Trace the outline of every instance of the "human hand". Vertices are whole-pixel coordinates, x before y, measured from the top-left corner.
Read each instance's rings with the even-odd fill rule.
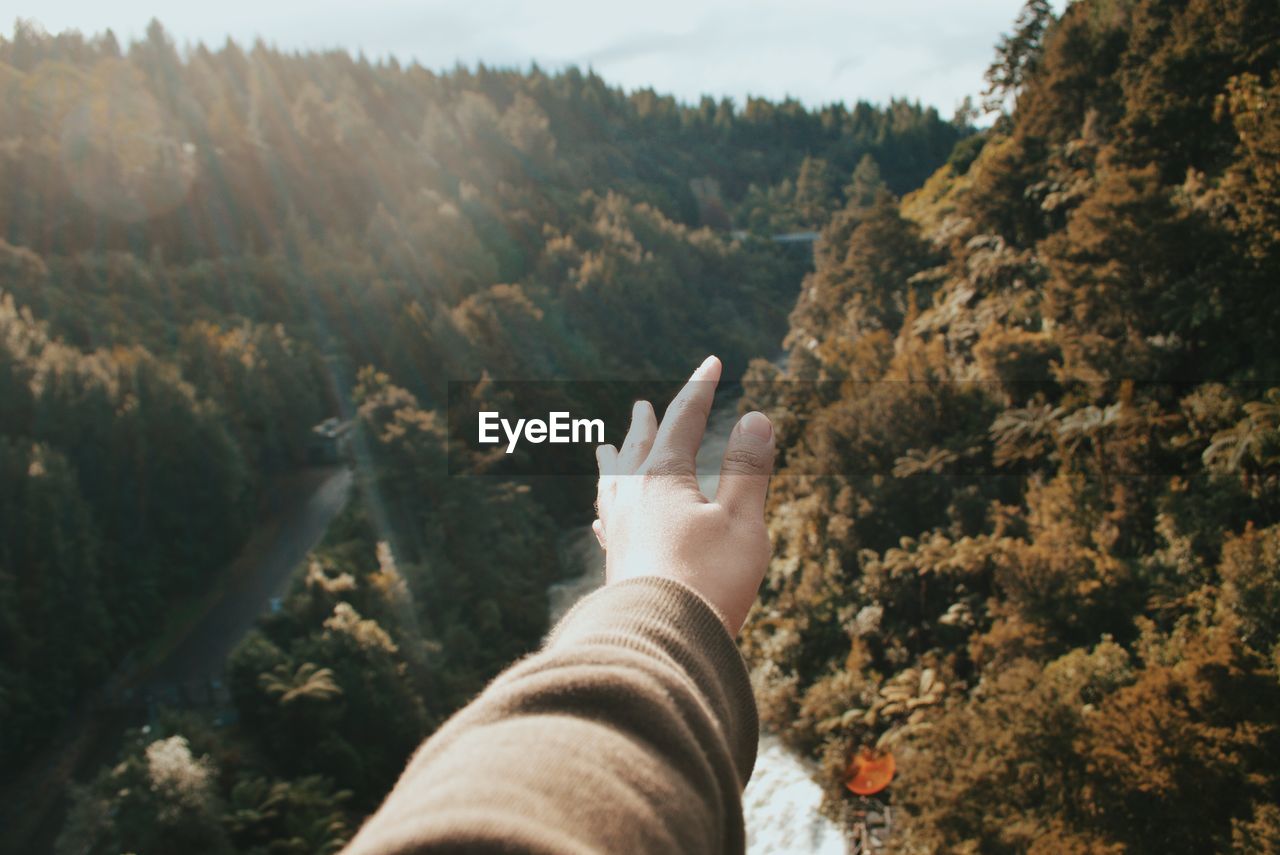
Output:
[[[596,449],[600,472],[597,519],[592,527],[606,553],[606,583],[644,576],[666,577],[687,585],[713,607],[733,637],[740,631],[761,584],[771,551],[763,513],[775,448],[772,426],[763,413],[749,412],[734,427],[724,457],[714,502],[700,493],[694,461],[704,434],[721,368],[719,360],[713,356],[704,361],[672,402],[659,426],[652,406],[646,401],[637,402],[621,452],[609,444]]]

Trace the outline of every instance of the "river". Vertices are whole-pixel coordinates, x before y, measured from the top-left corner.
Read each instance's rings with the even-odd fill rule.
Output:
[[[785,853],[814,853],[818,855],[845,855],[849,848],[839,829],[819,813],[822,791],[812,779],[809,765],[790,751],[776,738],[767,734],[762,737],[752,778],[743,796],[749,855],[781,855]],[[565,567],[579,571],[568,580],[549,587],[550,617],[553,624],[581,597],[602,585],[604,576],[604,556],[589,525],[565,530],[561,540],[561,557]],[[719,480],[719,467],[731,432],[738,419],[736,399],[721,399],[712,410],[705,437],[696,460],[699,484],[705,496],[713,497]]]

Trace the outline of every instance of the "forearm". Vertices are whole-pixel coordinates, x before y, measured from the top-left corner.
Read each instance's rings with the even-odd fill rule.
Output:
[[[523,852],[736,852],[744,848],[740,795],[753,767],[757,737],[756,713],[742,659],[716,613],[686,587],[665,579],[643,578],[606,587],[579,604],[557,627],[542,650],[512,667],[421,747],[388,799],[351,844],[350,853],[434,851],[456,847]]]

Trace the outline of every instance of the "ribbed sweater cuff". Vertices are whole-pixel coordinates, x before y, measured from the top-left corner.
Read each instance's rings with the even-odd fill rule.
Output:
[[[703,598],[686,585],[665,577],[638,577],[607,585],[579,601],[548,635],[545,650],[578,643],[605,643],[669,657],[686,673],[708,705],[719,724],[729,746],[741,786],[745,787],[753,769],[758,743],[758,723],[756,707],[746,666],[733,638],[728,633],[719,615]]]

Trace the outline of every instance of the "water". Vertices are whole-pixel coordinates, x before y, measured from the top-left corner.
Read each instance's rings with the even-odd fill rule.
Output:
[[[773,736],[765,735],[761,740],[753,776],[743,796],[749,855],[779,855],[795,853],[812,853],[816,855],[846,855],[849,847],[839,829],[818,811],[822,798],[822,790],[812,779],[808,766]]]
[[[845,855],[849,849],[838,828],[818,812],[823,792],[813,780],[808,766],[774,737],[765,735],[761,740],[753,776],[743,796],[749,855],[780,855],[784,853],[814,853],[818,855]],[[549,616],[554,624],[578,599],[599,587],[604,582],[604,556],[589,525],[566,530],[560,541],[562,567],[580,569],[580,575],[549,586]],[[722,401],[713,409],[697,460],[698,481],[703,494],[713,498],[719,479],[719,465],[738,416],[736,403]]]

